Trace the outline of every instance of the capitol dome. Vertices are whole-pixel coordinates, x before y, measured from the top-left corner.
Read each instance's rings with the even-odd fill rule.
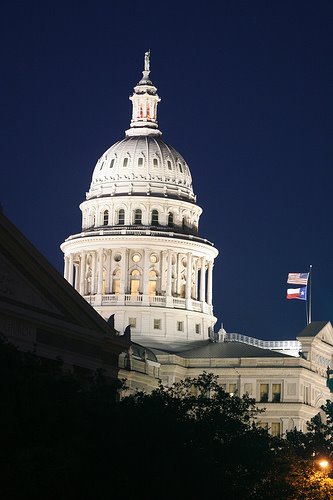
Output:
[[[212,296],[213,264],[218,252],[211,242],[199,235],[199,220],[203,209],[197,205],[193,190],[191,173],[183,156],[162,140],[157,121],[157,106],[160,100],[156,88],[150,80],[150,52],[145,54],[143,75],[130,98],[132,102],[132,116],[129,129],[125,131],[125,137],[114,144],[102,154],[95,165],[89,190],[80,206],[82,213],[82,231],[68,237],[61,247],[65,255],[64,276],[89,303],[106,319],[113,315],[115,329],[122,334],[130,324],[132,338],[144,347],[159,346],[165,342],[170,346],[206,339],[211,335],[216,319],[213,314]],[[140,359],[140,354],[132,352]]]
[[[192,187],[192,177],[188,166],[183,157],[172,147],[163,142],[159,136],[153,135],[141,135],[129,136],[110,147],[98,160],[93,173],[90,189],[87,195],[87,199],[103,196],[122,195],[149,195],[180,199],[195,202],[195,197]]]

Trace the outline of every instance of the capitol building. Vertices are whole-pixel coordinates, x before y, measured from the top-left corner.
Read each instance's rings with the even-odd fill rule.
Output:
[[[150,78],[150,53],[146,52],[142,77],[136,86],[130,99],[132,103],[132,117],[124,138],[115,143],[100,156],[93,171],[90,186],[80,207],[82,214],[82,227],[80,232],[69,236],[61,246],[64,256],[64,277],[72,286],[114,329],[118,336],[130,336],[132,345],[119,356],[120,369],[119,378],[125,378],[130,391],[137,389],[152,390],[161,381],[168,386],[188,376],[196,376],[204,371],[216,374],[227,391],[241,395],[247,393],[267,410],[261,417],[262,425],[277,435],[295,427],[304,431],[307,422],[331,396],[325,382],[327,367],[332,366],[333,344],[333,326],[327,321],[310,323],[293,341],[266,342],[217,329],[213,306],[213,270],[218,251],[206,235],[201,235],[199,225],[202,209],[196,202],[190,167],[182,155],[163,140],[157,119],[157,110],[160,98]]]

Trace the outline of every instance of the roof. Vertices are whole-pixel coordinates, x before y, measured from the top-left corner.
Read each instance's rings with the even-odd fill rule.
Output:
[[[132,342],[131,341],[131,346],[133,355],[138,357],[142,359],[143,360],[146,358],[151,361],[157,362],[157,360],[156,356],[152,350],[139,344]]]
[[[314,321],[307,325],[298,336],[298,338],[301,337],[314,337],[330,322],[328,321]]]
[[[54,332],[58,340],[70,333],[83,340],[90,342],[99,342],[104,345],[105,339],[109,339],[116,351],[121,352],[126,346],[128,342],[121,337],[114,335],[114,331],[106,322],[58,272],[4,214],[0,212],[0,317],[4,323],[4,318],[11,317],[18,321],[33,322],[41,333],[41,341],[50,329]]]
[[[274,357],[274,358],[278,357],[289,358],[289,355],[266,349],[259,348],[248,344],[237,342],[212,342],[208,340],[201,342],[201,345],[196,345],[191,349],[185,349],[174,350],[171,352],[184,358],[188,358],[192,359],[197,358],[241,358]],[[163,350],[153,350],[156,352],[162,354]],[[168,352],[167,350],[163,352]]]
[[[137,136],[127,137],[111,146],[107,151],[103,153],[97,162],[93,172],[91,184],[87,199],[108,195],[110,196],[131,194],[133,196],[147,194],[152,195],[156,194],[178,199],[180,195],[183,199],[193,202],[195,198],[192,187],[192,177],[188,166],[182,155],[171,146],[167,144],[158,136]]]

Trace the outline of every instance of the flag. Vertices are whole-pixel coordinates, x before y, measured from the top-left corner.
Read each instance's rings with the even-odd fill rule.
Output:
[[[307,285],[309,276],[309,273],[289,273],[288,276],[287,283],[290,284],[303,285]]]
[[[289,299],[294,299],[307,300],[307,287],[300,287],[302,288],[291,289],[287,289],[287,294],[286,298]]]

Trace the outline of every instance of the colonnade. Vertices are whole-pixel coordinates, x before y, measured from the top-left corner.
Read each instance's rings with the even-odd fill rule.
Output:
[[[157,295],[156,296],[176,297],[188,300],[192,299],[212,305],[213,275],[213,260],[203,256],[198,256],[191,252],[181,252],[170,249],[157,251],[149,248],[136,250],[127,248],[113,249],[100,248],[95,250],[84,250],[66,255],[64,259],[64,277],[81,295],[138,294],[145,296]],[[132,280],[136,280],[137,286],[133,287]]]

